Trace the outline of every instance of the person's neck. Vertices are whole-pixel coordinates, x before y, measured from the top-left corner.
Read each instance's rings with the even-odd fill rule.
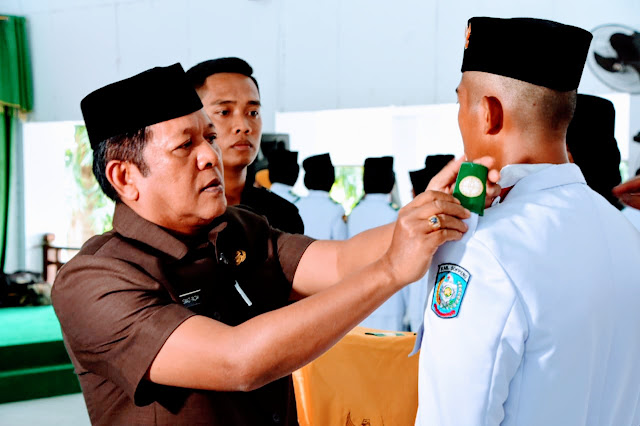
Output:
[[[564,137],[547,138],[535,137],[524,138],[520,137],[515,139],[510,143],[505,144],[505,148],[496,166],[500,168],[510,164],[563,164],[569,162]]]
[[[225,168],[224,172],[225,188],[225,194],[228,206],[240,204],[243,190],[245,186],[247,173],[247,167],[243,167],[241,168]]]

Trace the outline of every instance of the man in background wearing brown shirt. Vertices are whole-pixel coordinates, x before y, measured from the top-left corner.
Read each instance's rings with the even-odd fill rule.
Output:
[[[297,424],[290,373],[322,354],[395,292],[424,274],[437,247],[446,241],[460,239],[467,226],[460,220],[470,215],[451,195],[428,190],[400,211],[398,222],[359,235],[347,241],[315,241],[305,236],[288,234],[270,227],[264,218],[240,208],[227,207],[220,150],[216,144],[216,131],[179,64],[164,68],[155,68],[97,90],[84,98],[81,105],[94,155],[94,172],[104,192],[116,201],[112,231],[90,239],[75,257],[62,268],[53,287],[52,300],[63,330],[65,342],[80,380],[91,421],[95,424],[195,424],[238,425]],[[430,224],[435,214],[437,227]]]

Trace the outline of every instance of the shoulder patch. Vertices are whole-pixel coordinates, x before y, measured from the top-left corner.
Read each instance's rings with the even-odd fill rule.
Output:
[[[453,318],[458,315],[462,301],[468,285],[471,275],[467,270],[458,265],[446,263],[439,265],[434,288],[431,306],[433,311],[438,317],[445,318]]]

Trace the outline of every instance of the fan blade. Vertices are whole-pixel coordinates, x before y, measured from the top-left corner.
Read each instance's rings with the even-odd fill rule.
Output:
[[[622,65],[616,58],[612,58],[604,57],[594,52],[595,61],[599,66],[607,71],[612,72],[616,72],[620,71]]]
[[[624,63],[640,61],[640,51],[635,44],[634,36],[632,36],[620,33],[614,33],[610,38],[610,43],[618,55],[619,60]]]

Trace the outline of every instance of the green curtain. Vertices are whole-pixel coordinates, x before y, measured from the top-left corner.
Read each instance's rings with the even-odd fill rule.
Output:
[[[4,271],[6,251],[9,203],[12,149],[16,143],[15,139],[18,116],[33,110],[33,94],[30,59],[29,53],[25,18],[0,14],[0,272]]]

